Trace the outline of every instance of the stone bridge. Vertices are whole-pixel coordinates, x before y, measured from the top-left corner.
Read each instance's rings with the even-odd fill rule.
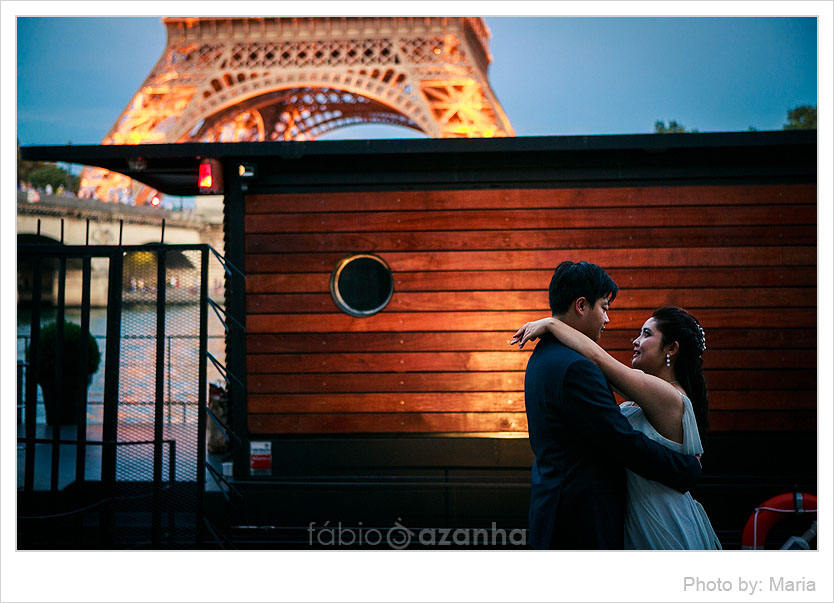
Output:
[[[199,197],[194,211],[170,211],[149,206],[130,206],[117,203],[106,203],[91,199],[42,194],[37,202],[28,201],[26,191],[17,191],[17,242],[50,242],[71,245],[135,245],[163,242],[169,244],[209,244],[223,256],[222,197]],[[124,282],[127,289],[140,289],[146,279],[155,279],[155,272],[151,276],[147,258],[125,257]],[[92,259],[92,306],[106,306],[108,263],[106,259]],[[81,283],[81,268],[70,262],[67,269],[66,302],[68,306],[80,305]],[[32,268],[26,261],[18,260],[18,303],[31,300]],[[53,302],[57,297],[57,268],[46,264],[42,272],[42,289],[45,301]],[[218,261],[211,259],[209,263],[208,285],[213,297],[222,297],[223,270]],[[173,258],[170,269],[190,267],[188,258]],[[178,276],[174,275],[174,284],[179,286]]]

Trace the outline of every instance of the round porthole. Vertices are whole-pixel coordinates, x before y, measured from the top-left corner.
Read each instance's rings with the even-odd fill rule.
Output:
[[[333,300],[340,309],[351,316],[366,317],[378,313],[389,303],[393,294],[393,275],[388,265],[379,257],[369,254],[358,254],[343,259],[337,265],[331,274],[330,287]]]

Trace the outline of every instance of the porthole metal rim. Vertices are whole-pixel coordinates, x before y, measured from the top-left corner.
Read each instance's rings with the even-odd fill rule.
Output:
[[[345,256],[337,265],[331,273],[330,284],[330,292],[334,302],[340,310],[351,316],[362,318],[371,316],[377,314],[385,308],[393,297],[394,289],[394,280],[392,271],[389,265],[380,257],[374,254],[362,253]],[[342,298],[337,285],[339,277],[342,271],[350,262],[365,258],[371,259],[381,264],[387,271],[391,278],[391,286],[390,291],[384,302],[375,308],[365,311],[357,310],[353,308]]]

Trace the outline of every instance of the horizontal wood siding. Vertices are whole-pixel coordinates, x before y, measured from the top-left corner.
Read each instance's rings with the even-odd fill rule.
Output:
[[[510,349],[506,342],[518,325],[549,314],[546,290],[554,267],[564,259],[592,261],[604,267],[621,287],[601,343],[623,362],[630,362],[631,339],[654,308],[668,303],[685,307],[699,318],[708,336],[704,364],[710,395],[710,423],[713,430],[812,430],[816,428],[816,186],[800,184],[509,190],[419,191],[253,195],[245,198],[246,348],[249,430],[259,434],[351,433],[525,433],[523,373],[530,352]],[[374,317],[355,318],[338,311],[329,293],[330,275],[338,260],[360,251],[381,256],[393,270],[395,294],[387,307]]]

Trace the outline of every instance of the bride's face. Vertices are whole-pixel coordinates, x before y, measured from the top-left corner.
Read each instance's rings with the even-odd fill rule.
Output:
[[[633,340],[633,347],[632,366],[649,374],[657,375],[661,367],[665,366],[665,362],[666,352],[662,344],[662,333],[658,330],[655,318],[649,318],[644,324],[640,331],[639,335]]]

